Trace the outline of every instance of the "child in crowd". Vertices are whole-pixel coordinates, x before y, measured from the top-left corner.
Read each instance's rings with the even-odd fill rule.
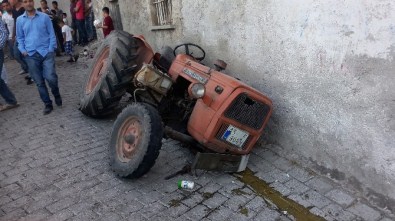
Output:
[[[69,26],[68,20],[67,17],[67,13],[63,13],[63,21],[65,25]]]
[[[113,23],[112,19],[109,14],[109,9],[108,7],[104,7],[102,10],[104,18],[103,23],[98,25],[97,24],[97,28],[102,28],[103,30],[104,37],[108,36],[114,29]]]
[[[73,56],[73,54],[72,35],[74,31],[75,30],[71,29],[68,25],[67,26],[63,20],[59,20],[61,21],[58,21],[59,26],[61,27],[64,41],[63,44],[64,42],[65,53],[70,56],[70,59],[66,61],[69,62],[76,62],[78,58],[79,57]]]

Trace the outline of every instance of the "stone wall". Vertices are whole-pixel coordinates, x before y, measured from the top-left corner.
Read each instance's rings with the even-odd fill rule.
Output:
[[[136,34],[143,34],[154,49],[158,50],[165,45],[174,46],[181,43],[191,42],[201,45],[209,55],[203,62],[210,66],[215,58],[224,59],[228,64],[227,72],[241,79],[271,97],[275,107],[273,117],[268,128],[268,141],[279,145],[292,156],[299,155],[312,161],[322,170],[341,180],[350,180],[354,183],[391,198],[395,199],[395,72],[395,23],[395,2],[391,0],[360,1],[356,0],[344,1],[304,0],[300,1],[270,0],[261,1],[239,0],[173,1],[173,20],[174,30],[151,31],[150,0],[119,0],[124,30]],[[105,1],[97,0],[97,13],[103,6]]]

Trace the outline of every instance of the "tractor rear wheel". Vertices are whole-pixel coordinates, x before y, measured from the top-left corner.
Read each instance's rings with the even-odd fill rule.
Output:
[[[127,106],[118,116],[115,122],[111,133],[110,148],[110,165],[112,170],[120,177],[137,178],[147,173],[154,164],[159,154],[162,144],[163,130],[161,117],[156,109],[149,105],[145,104],[134,103],[134,104]]]
[[[102,117],[111,114],[117,106],[119,101],[129,85],[130,85],[134,74],[137,70],[138,65],[137,62],[137,53],[138,47],[137,40],[129,33],[122,31],[113,31],[104,41],[97,51],[94,59],[89,69],[83,88],[83,92],[80,101],[80,108],[81,112],[90,117]]]

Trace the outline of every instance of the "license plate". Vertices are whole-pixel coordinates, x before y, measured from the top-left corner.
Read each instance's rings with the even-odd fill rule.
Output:
[[[247,139],[249,135],[249,133],[240,129],[237,128],[231,125],[229,125],[222,137],[223,140],[225,140],[230,143],[241,148]]]

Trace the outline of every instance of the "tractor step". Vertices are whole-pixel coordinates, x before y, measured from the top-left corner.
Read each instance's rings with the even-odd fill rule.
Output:
[[[240,172],[245,170],[249,159],[249,155],[234,155],[230,154],[208,153],[204,153],[198,152],[195,157],[195,159],[192,165],[192,169],[198,169],[214,171],[231,172]]]

